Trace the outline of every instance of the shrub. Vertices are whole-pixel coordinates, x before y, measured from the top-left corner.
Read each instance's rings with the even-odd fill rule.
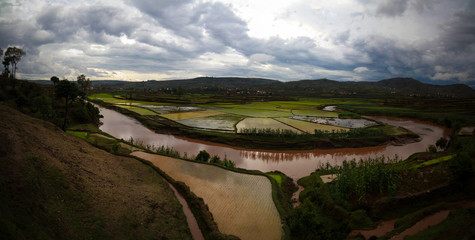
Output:
[[[207,162],[208,162],[209,158],[210,158],[210,154],[205,150],[201,150],[195,158],[196,161]]]

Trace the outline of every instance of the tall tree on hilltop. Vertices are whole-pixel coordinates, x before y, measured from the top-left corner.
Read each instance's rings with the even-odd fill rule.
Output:
[[[65,79],[58,82],[55,86],[55,92],[56,98],[64,98],[65,102],[65,113],[63,125],[62,127],[63,131],[65,131],[67,122],[68,112],[69,105],[76,100],[79,96],[83,96],[84,94],[79,88],[77,84],[73,82],[71,82]]]
[[[77,82],[81,90],[87,95],[88,92],[91,87],[91,83],[89,78],[86,79],[86,76],[83,74],[82,74],[77,77]]]
[[[8,47],[5,53],[4,60],[3,64],[8,63],[10,66],[11,64],[11,71],[13,79],[16,79],[16,75],[17,65],[20,60],[21,60],[22,56],[26,55],[26,54],[21,48],[13,47]]]
[[[58,77],[56,76],[54,76],[49,79],[53,82],[54,86],[56,86],[56,84],[60,81]]]

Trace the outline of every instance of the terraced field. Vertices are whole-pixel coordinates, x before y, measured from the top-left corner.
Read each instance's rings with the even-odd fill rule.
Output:
[[[177,113],[161,114],[160,116],[170,119],[175,121],[188,119],[199,118],[217,115],[223,114],[223,113],[218,111],[212,110],[207,110],[203,111],[183,112]]]
[[[195,118],[180,120],[176,121],[182,124],[192,127],[199,128],[216,130],[233,131],[235,130],[234,125],[238,122],[244,118],[243,116],[231,114],[219,114],[221,115],[216,115],[204,117]]]
[[[221,232],[235,235],[243,239],[269,240],[276,239],[281,239],[283,232],[281,225],[279,214],[272,199],[271,183],[267,178],[263,176],[243,174],[230,171],[214,166],[181,160],[163,156],[141,152],[134,152],[132,155],[148,160],[161,169],[177,181],[181,181],[188,185],[197,196],[202,197],[208,206],[216,221]]]
[[[329,131],[333,131],[348,130],[348,128],[339,127],[335,126],[321,124],[303,121],[289,118],[277,118],[276,120],[291,126],[302,131],[313,134],[316,130]]]
[[[236,125],[236,128],[238,133],[242,131],[242,129],[254,129],[252,128],[261,129],[276,129],[287,130],[291,130],[295,132],[300,133],[301,131],[297,129],[282,123],[272,118],[246,118],[240,122]],[[281,119],[288,119],[286,118],[278,118]]]
[[[156,112],[140,107],[133,106],[120,104],[113,105],[119,107],[124,108],[142,115],[159,115]]]

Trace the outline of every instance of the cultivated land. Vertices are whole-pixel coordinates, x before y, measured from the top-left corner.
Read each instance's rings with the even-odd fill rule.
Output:
[[[361,117],[357,114],[348,112],[334,112],[320,110],[328,104],[344,106],[348,104],[368,104],[364,100],[352,99],[312,99],[306,98],[290,101],[277,101],[251,102],[238,104],[231,102],[226,98],[194,95],[181,97],[174,102],[186,101],[191,98],[200,104],[171,103],[171,98],[167,97],[160,102],[151,102],[132,100],[126,100],[124,96],[108,94],[94,94],[89,98],[107,107],[113,107],[117,110],[136,118],[150,128],[158,132],[171,134],[206,140],[238,146],[254,148],[258,146],[262,148],[275,149],[311,149],[317,146],[326,148],[343,147],[348,143],[336,135],[326,135],[321,133],[343,132],[349,129],[337,125],[344,123],[353,127],[365,129],[357,134],[352,134],[351,138],[356,140],[346,147],[372,146],[382,144],[396,139],[400,142],[407,138],[418,137],[410,132],[394,136],[394,130],[389,126],[385,126],[374,123],[371,130],[365,125],[355,127],[350,121],[361,121],[361,119],[351,119],[351,117]],[[325,124],[311,122],[312,118],[321,118],[326,119]],[[375,129],[381,129],[377,134],[368,134]],[[336,118],[341,114],[345,119]],[[318,136],[314,135],[315,131],[319,132]],[[211,99],[215,101],[205,103]],[[137,97],[141,99],[147,99],[144,97]],[[120,100],[122,104],[117,104]]]
[[[192,239],[182,208],[173,192],[163,178],[150,167],[141,163],[135,159],[113,155],[92,146],[80,139],[62,131],[51,123],[32,118],[0,104],[0,142],[0,180],[1,236],[5,239],[134,239],[162,238],[171,239]]]
[[[151,162],[177,181],[181,181],[188,185],[192,191],[199,197],[201,197],[208,206],[221,232],[234,235],[244,239],[281,239],[283,233],[279,214],[274,204],[272,196],[272,187],[270,181],[264,176],[239,173],[227,170],[214,166],[172,158],[164,156],[141,152],[134,152],[132,155],[145,159]]]

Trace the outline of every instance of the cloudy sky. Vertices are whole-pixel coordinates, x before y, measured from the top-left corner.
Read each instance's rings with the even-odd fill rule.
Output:
[[[29,79],[49,79],[52,75],[72,79],[82,73],[93,79],[144,80],[156,80],[190,78],[200,76],[232,76],[272,78],[284,81],[325,78],[343,81],[371,81],[394,77],[409,77],[441,84],[458,82],[475,86],[475,0],[304,0],[86,0],[50,0],[46,1],[28,0],[0,0],[0,47],[4,50],[9,46],[20,46],[27,54],[18,65],[18,77]]]

